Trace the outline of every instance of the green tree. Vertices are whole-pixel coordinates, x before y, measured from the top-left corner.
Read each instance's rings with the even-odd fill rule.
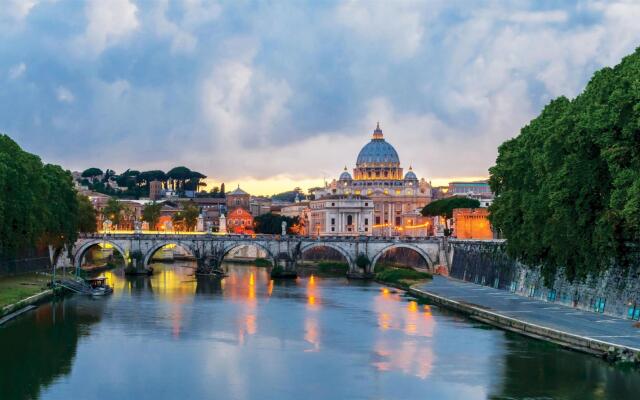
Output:
[[[197,223],[197,219],[200,213],[199,207],[191,202],[183,202],[183,209],[173,215],[172,219],[175,225],[182,225],[186,231],[193,231],[195,228]]]
[[[298,223],[298,217],[288,217],[271,213],[266,213],[261,215],[254,218],[255,230],[256,233],[271,234],[281,234],[282,230],[282,222],[287,222],[287,233],[291,233],[291,227]]]
[[[95,180],[98,176],[102,176],[103,175],[103,171],[101,169],[94,167],[87,169],[83,171],[81,175],[83,178],[87,178],[91,179],[91,181],[95,182]]]
[[[124,212],[124,207],[121,202],[114,198],[110,198],[105,206],[103,210],[103,214],[105,218],[110,220],[113,224],[117,226],[121,222],[122,216],[123,210]]]
[[[460,208],[476,208],[480,207],[480,203],[478,200],[465,197],[450,197],[431,202],[424,207],[421,211],[423,216],[439,216],[445,219],[445,223],[446,227],[445,231],[445,235],[449,236],[451,234],[451,230],[449,226],[449,221],[453,216],[453,210]]]
[[[87,233],[92,233],[97,231],[96,213],[95,209],[92,204],[88,197],[80,194],[77,195],[78,209],[78,215],[77,219],[78,223],[78,232]]]
[[[179,166],[171,169],[167,174],[167,178],[170,180],[171,184],[172,190],[177,191],[182,191],[184,186],[185,181],[191,177],[192,171],[188,168],[183,166]]]
[[[39,157],[24,151],[6,135],[0,135],[0,190],[3,194],[0,198],[0,258],[15,257],[32,248],[51,244],[60,246],[74,242],[77,234],[77,215],[78,205],[71,174],[58,166],[48,164],[44,166]]]
[[[500,145],[495,167],[490,168],[490,184],[497,197],[490,208],[492,224],[507,238],[507,252],[530,265],[540,265],[548,282],[554,277],[558,268],[562,267],[570,279],[600,272],[614,264],[626,267],[634,256],[630,244],[640,241],[640,114],[640,50],[625,58],[619,65],[596,72],[584,91],[573,100],[561,97],[550,102],[535,119],[521,129],[519,136]]]
[[[153,202],[155,203],[146,204],[142,211],[142,219],[148,223],[151,229],[155,229],[158,222],[161,214],[162,204]]]

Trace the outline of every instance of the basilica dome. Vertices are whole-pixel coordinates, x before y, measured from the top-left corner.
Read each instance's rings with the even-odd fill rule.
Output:
[[[363,147],[357,157],[357,166],[374,165],[395,166],[399,166],[400,162],[399,157],[393,146],[385,141],[381,130],[378,124],[373,134],[372,140]]]
[[[404,179],[407,180],[418,180],[418,179],[414,172],[413,173],[411,166],[409,170],[406,174]]]
[[[352,179],[352,177],[347,170],[346,165],[344,169],[339,178],[339,180],[344,181],[351,181]]]

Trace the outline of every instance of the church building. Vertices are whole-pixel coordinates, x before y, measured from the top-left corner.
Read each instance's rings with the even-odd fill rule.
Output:
[[[337,227],[332,231],[330,217],[333,213],[326,204],[332,204],[322,199],[351,199],[359,205],[343,215],[350,221],[359,221],[360,225],[355,225],[350,231],[344,231],[344,227],[340,227],[341,234],[385,236],[428,236],[432,231],[432,220],[421,216],[420,210],[431,201],[431,185],[423,178],[419,179],[411,168],[404,174],[398,154],[393,146],[385,140],[382,131],[378,123],[369,142],[359,152],[352,175],[346,167],[337,180],[334,180],[323,188],[314,191],[315,199],[312,203],[309,225],[309,232],[320,236],[336,234]],[[364,202],[372,202],[373,208],[372,213]],[[370,220],[365,229],[364,222]]]

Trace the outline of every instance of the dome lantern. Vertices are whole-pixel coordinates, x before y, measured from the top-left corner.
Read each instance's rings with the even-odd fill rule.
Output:
[[[392,145],[385,141],[382,131],[378,123],[373,133],[373,136],[370,142],[363,147],[357,157],[357,167],[399,167],[400,163],[399,157],[396,151]]]

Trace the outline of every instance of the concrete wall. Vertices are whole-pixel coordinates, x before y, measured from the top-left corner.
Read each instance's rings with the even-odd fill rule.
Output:
[[[558,273],[551,288],[546,287],[538,268],[530,268],[508,257],[504,250],[504,243],[495,241],[452,241],[448,244],[451,260],[450,276],[463,280],[514,292],[519,295],[562,304],[583,309],[626,318],[630,307],[640,308],[640,264],[627,271],[620,268],[613,268],[598,276],[591,276],[584,281],[569,282],[562,272]]]

